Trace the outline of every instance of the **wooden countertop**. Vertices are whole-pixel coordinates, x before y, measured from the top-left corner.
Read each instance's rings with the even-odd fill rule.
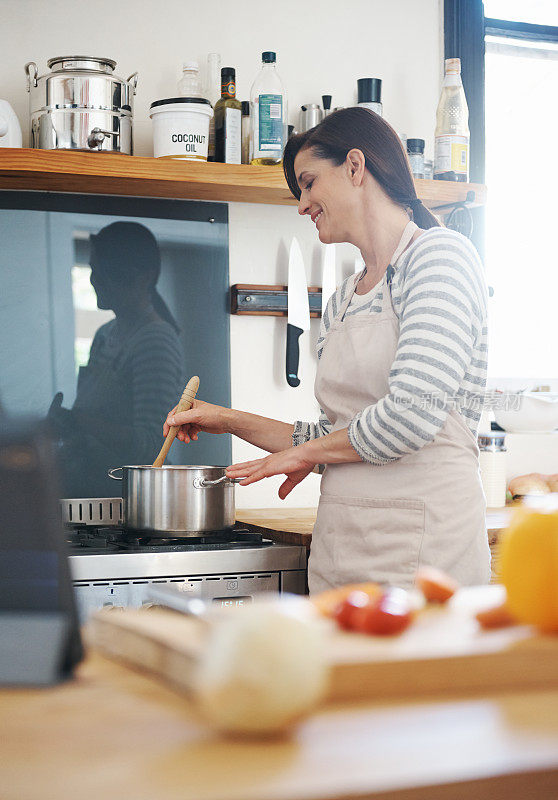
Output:
[[[185,698],[151,678],[93,654],[79,667],[76,680],[52,689],[0,691],[0,717],[2,721],[0,784],[2,800],[98,800],[109,797],[142,800],[372,800],[455,800],[459,798],[522,800],[526,797],[549,798],[558,797],[558,691],[538,691],[416,702],[327,706],[299,725],[290,738],[254,741],[220,739],[197,720]]]
[[[307,547],[311,544],[312,532],[316,518],[317,508],[264,508],[262,509],[237,509],[236,516],[236,521],[246,525],[251,529],[262,533],[274,541],[289,544],[301,544]],[[487,509],[487,529],[490,543],[494,543],[500,530],[506,527],[513,511],[512,506],[501,509]]]

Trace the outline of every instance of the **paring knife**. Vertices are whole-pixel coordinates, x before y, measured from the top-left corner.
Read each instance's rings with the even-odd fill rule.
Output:
[[[310,328],[310,319],[308,289],[306,281],[306,275],[302,255],[298,241],[295,236],[292,241],[290,250],[288,278],[288,317],[286,355],[286,376],[288,384],[292,387],[299,387],[300,381],[298,376],[299,358],[299,338],[302,333]]]
[[[336,253],[334,244],[326,244],[325,248],[322,272],[322,287],[321,308],[323,317],[327,304],[331,296],[336,291]]]

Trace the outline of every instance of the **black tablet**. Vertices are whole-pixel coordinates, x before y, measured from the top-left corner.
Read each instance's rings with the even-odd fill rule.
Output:
[[[3,418],[0,422],[0,684],[49,684],[65,678],[83,655],[58,499],[54,450],[45,423],[7,420]]]

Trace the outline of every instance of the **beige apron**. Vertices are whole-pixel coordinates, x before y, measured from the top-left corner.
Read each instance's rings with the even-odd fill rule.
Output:
[[[372,581],[406,588],[412,586],[417,566],[432,565],[444,570],[464,585],[488,583],[490,576],[490,556],[485,520],[485,500],[479,474],[477,442],[459,412],[451,410],[443,427],[432,441],[417,451],[382,466],[361,462],[327,465],[322,477],[321,494],[309,561],[309,588],[312,593],[351,582]],[[316,376],[315,395],[335,431],[347,427],[353,416],[389,393],[388,379],[399,339],[399,323],[391,301],[391,289],[385,275],[378,288],[382,290],[382,309],[380,313],[344,317],[359,279],[357,274],[353,287],[334,320],[326,337]],[[419,228],[411,221],[406,227],[392,259],[393,267]]]

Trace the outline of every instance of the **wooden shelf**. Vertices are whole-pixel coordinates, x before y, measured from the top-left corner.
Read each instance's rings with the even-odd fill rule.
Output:
[[[188,162],[171,159],[160,159],[116,154],[15,148],[0,148],[0,190],[24,190],[185,199],[225,202],[240,202],[291,205],[295,204],[286,184],[281,166],[271,167]],[[416,179],[417,194],[430,209],[442,209],[466,200],[468,193],[473,192],[474,196],[469,205],[484,205],[486,197],[486,187],[482,185]]]

